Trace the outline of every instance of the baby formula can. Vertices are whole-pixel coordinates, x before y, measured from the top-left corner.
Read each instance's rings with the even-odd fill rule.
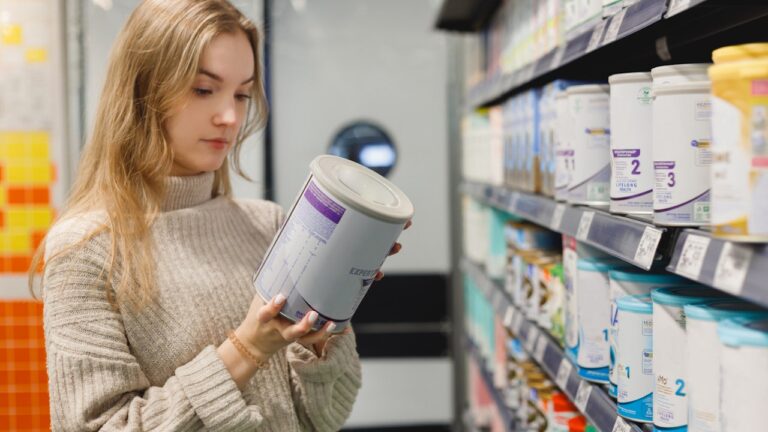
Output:
[[[609,376],[610,382],[609,395],[617,398],[618,372],[616,368],[617,355],[617,344],[616,340],[618,329],[618,310],[617,299],[632,295],[649,295],[652,289],[666,286],[691,285],[690,281],[679,276],[666,273],[649,273],[629,270],[625,271],[616,270],[609,272],[609,298],[611,306],[611,317],[609,337]]]
[[[689,432],[721,432],[720,415],[721,349],[717,329],[718,322],[726,319],[740,317],[751,318],[768,317],[768,311],[756,305],[740,300],[720,300],[694,305],[686,305],[683,310],[687,318],[687,328],[686,369],[688,377],[689,421]]]
[[[741,241],[768,242],[768,207],[765,197],[768,192],[768,83],[768,57],[763,60],[740,61],[712,66],[709,72],[712,82],[713,118],[712,122],[713,140],[712,148],[713,158],[711,175],[712,187],[712,214],[713,234],[718,237]]]
[[[723,431],[746,431],[761,430],[764,423],[765,407],[768,400],[768,361],[768,319],[737,318],[723,321],[718,327],[718,332],[722,345],[722,369],[721,422]]]
[[[683,308],[686,304],[696,304],[720,298],[728,298],[727,294],[703,287],[673,287],[656,289],[651,294],[653,302],[653,324],[655,337],[653,338],[654,368],[655,383],[653,397],[653,424],[657,428],[679,431],[687,430],[688,418],[688,397],[687,377],[685,366],[685,358],[687,338],[686,333],[686,319]]]
[[[606,261],[591,259],[579,258],[577,263],[576,286],[576,295],[578,322],[578,335],[579,343],[576,357],[580,376],[587,380],[602,383],[609,383],[609,344],[608,340],[610,324],[610,315],[611,307],[609,297],[609,282],[608,275],[611,270],[627,268],[627,264],[614,261]]]
[[[710,220],[710,167],[712,158],[710,145],[711,137],[711,119],[710,84],[706,82],[667,85],[654,88],[655,99],[653,105],[653,151],[655,178],[654,197],[654,222],[663,225],[688,226],[707,225]]]
[[[572,173],[573,150],[570,143],[572,122],[570,118],[570,113],[568,107],[568,97],[567,92],[560,92],[555,97],[556,122],[555,137],[555,199],[559,201],[566,201],[568,197],[568,187]]]
[[[618,404],[617,411],[620,416],[636,422],[651,423],[653,419],[653,410],[652,406],[654,385],[653,364],[653,330],[652,301],[648,294],[638,296],[626,296],[618,299],[618,329],[617,342],[619,347],[617,364],[618,374]]]
[[[573,123],[571,127],[572,134],[570,139],[573,152],[573,160],[572,173],[568,187],[568,203],[583,204],[600,206],[609,204],[610,186],[609,99],[609,87],[605,85],[580,85],[571,87],[567,91],[570,116]]]
[[[624,73],[610,76],[610,131],[611,167],[610,211],[614,213],[633,214],[653,214],[653,197],[654,175],[652,167],[653,158],[651,141],[652,137],[652,97],[651,92],[652,78],[650,73]]]
[[[291,320],[298,320],[313,309],[320,315],[314,327],[319,330],[328,320],[337,324],[336,331],[343,331],[372,283],[375,276],[414,210],[412,203],[400,189],[377,173],[351,161],[330,155],[316,157],[310,164],[310,174],[253,278],[254,288],[266,302],[280,292],[288,299],[280,314]]]
[[[710,64],[706,63],[697,63],[693,64],[681,64],[661,66],[652,69],[651,73],[653,80],[653,89],[669,85],[684,84],[693,82],[708,81],[707,71]]]

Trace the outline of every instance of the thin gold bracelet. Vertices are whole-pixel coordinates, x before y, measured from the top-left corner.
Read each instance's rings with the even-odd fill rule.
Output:
[[[238,351],[259,369],[265,369],[269,367],[268,360],[261,360],[243,345],[233,330],[228,330],[227,334],[228,338]]]

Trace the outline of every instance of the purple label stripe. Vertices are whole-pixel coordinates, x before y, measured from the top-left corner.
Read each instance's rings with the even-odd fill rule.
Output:
[[[615,150],[612,150],[613,154],[614,157],[619,158],[635,158],[640,156],[640,149],[619,149]]]
[[[321,191],[314,182],[310,181],[309,185],[305,191],[304,198],[319,212],[334,223],[338,224],[345,212],[345,209]]]
[[[610,165],[607,165],[599,170],[597,173],[578,184],[572,187],[568,187],[568,191],[572,191],[599,177],[600,176],[605,174],[606,169],[610,171]]]
[[[649,190],[644,192],[629,196],[623,197],[611,197],[610,199],[614,201],[618,201],[627,200],[640,197],[645,195],[650,194],[654,191],[650,190]]]
[[[677,164],[673,161],[654,161],[654,168],[657,169],[674,169],[676,165]]]

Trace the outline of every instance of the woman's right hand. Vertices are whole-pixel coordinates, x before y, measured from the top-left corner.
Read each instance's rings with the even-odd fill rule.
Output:
[[[318,316],[317,312],[313,311],[307,314],[299,321],[295,323],[280,315],[279,313],[285,303],[285,296],[279,294],[265,304],[259,295],[255,295],[245,319],[235,332],[238,337],[245,343],[248,348],[265,360],[284,347],[310,334]]]

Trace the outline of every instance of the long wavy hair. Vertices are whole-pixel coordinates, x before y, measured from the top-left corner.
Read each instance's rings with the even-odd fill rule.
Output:
[[[164,179],[170,174],[174,157],[164,125],[174,109],[188,98],[204,49],[220,34],[244,33],[250,42],[255,62],[255,78],[247,115],[230,155],[215,173],[211,196],[231,195],[229,163],[239,175],[246,177],[240,166],[240,152],[244,139],[263,126],[267,116],[267,106],[261,73],[259,49],[260,37],[257,27],[226,0],[144,0],[132,13],[113,46],[91,138],[83,150],[75,182],[58,221],[95,211],[105,213],[104,223],[77,244],[58,252],[53,256],[45,257],[45,238],[35,253],[29,273],[29,287],[33,295],[37,295],[34,285],[36,273],[45,269],[44,259],[48,263],[100,233],[107,232],[112,240],[109,258],[104,267],[108,294],[113,302],[112,290],[119,295],[130,286],[132,298],[140,305],[153,298],[154,270],[150,228],[160,211],[165,192]],[[117,268],[119,277],[112,281]]]

